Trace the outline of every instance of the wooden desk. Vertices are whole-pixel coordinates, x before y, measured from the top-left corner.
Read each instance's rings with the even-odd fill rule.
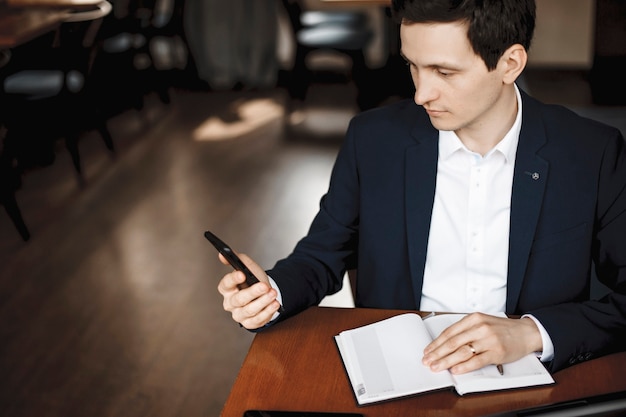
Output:
[[[6,3],[0,5],[0,48],[12,48],[27,42],[43,34],[57,29],[68,18],[68,14],[72,11],[85,11],[95,8],[104,2],[101,0],[7,0]]]
[[[57,8],[53,10],[36,8],[10,8],[2,6],[0,9],[0,48],[12,48],[29,41],[43,34],[56,29],[63,21],[67,14],[67,10]]]
[[[15,8],[51,8],[74,9],[92,8],[102,2],[102,0],[6,0],[6,4],[10,7]]]
[[[626,390],[626,352],[612,355],[579,364],[554,374],[556,385],[499,392],[473,394],[462,397],[451,391],[440,391],[358,408],[333,338],[340,331],[374,322],[404,312],[395,310],[345,309],[314,307],[302,313],[256,335],[229,396],[222,411],[221,417],[242,417],[245,410],[252,409],[277,410],[360,412],[365,416],[404,417],[413,416],[418,412],[420,417],[439,416],[455,416],[470,417],[570,400],[578,398]]]

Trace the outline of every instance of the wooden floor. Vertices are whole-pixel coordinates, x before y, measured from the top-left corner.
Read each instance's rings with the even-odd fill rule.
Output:
[[[127,112],[110,121],[118,149],[117,158],[110,158],[97,134],[87,134],[81,143],[87,182],[83,189],[78,188],[69,158],[61,147],[54,165],[27,173],[17,197],[33,238],[24,244],[4,213],[0,212],[0,417],[218,416],[253,336],[235,325],[224,311],[215,285],[228,268],[218,263],[214,249],[203,239],[203,231],[210,228],[238,250],[252,255],[266,268],[286,254],[306,231],[328,182],[331,167],[350,117],[356,112],[351,85],[319,85],[313,87],[306,105],[300,111],[285,117],[285,91],[231,92],[173,91],[173,102],[168,106],[149,98],[146,110]],[[556,88],[555,102],[563,91],[574,106],[587,107],[586,92],[567,85]],[[623,122],[623,111],[609,110]]]

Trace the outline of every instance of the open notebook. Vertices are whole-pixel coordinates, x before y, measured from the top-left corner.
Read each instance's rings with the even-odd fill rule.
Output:
[[[530,354],[517,361],[503,365],[503,375],[494,364],[463,375],[452,375],[448,370],[435,373],[422,364],[423,350],[440,332],[464,316],[463,314],[442,314],[423,319],[416,313],[405,313],[375,323],[344,331],[334,337],[336,342],[357,401],[361,405],[446,388],[454,388],[458,394],[534,386],[554,383],[553,378],[536,356]]]

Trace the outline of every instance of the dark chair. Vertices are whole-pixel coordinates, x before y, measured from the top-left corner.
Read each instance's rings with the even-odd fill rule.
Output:
[[[287,88],[292,99],[304,100],[309,86],[313,79],[313,73],[307,64],[307,59],[310,54],[316,51],[333,51],[349,57],[352,65],[348,78],[355,83],[358,92],[357,101],[361,108],[369,107],[364,89],[364,85],[367,80],[368,68],[366,64],[364,50],[369,44],[373,37],[373,32],[369,26],[365,15],[348,11],[315,11],[303,9],[303,3],[296,0],[281,0],[287,13],[292,31],[295,48],[295,55],[294,64],[287,81]]]
[[[193,83],[189,78],[197,79],[197,68],[191,55],[187,37],[184,28],[184,17],[186,0],[150,0],[154,2],[151,8],[151,16],[143,30],[146,37],[150,55],[153,65],[153,82],[157,85],[167,88],[178,83],[182,84]]]
[[[16,50],[3,72],[2,87],[2,112],[7,131],[4,140],[3,154],[7,158],[12,159],[20,172],[36,167],[49,165],[55,160],[55,142],[63,137],[80,182],[83,182],[81,162],[78,146],[80,135],[85,131],[95,129],[99,131],[107,148],[114,153],[112,137],[99,110],[100,98],[92,96],[90,72],[94,51],[94,34],[98,30],[102,17],[110,12],[110,4],[104,1],[96,9],[70,12],[58,31],[52,45],[38,45],[37,50],[31,45],[27,51]]]
[[[16,199],[16,191],[20,189],[21,185],[21,176],[19,171],[13,164],[13,160],[8,154],[4,152],[4,141],[3,145],[0,149],[0,206],[3,206],[6,212],[24,241],[30,240],[30,233],[24,221]],[[10,62],[11,56],[11,50],[0,50],[0,72]],[[0,139],[4,139],[4,133],[5,129],[3,116],[0,114],[0,129],[3,135]],[[0,106],[0,113],[2,113],[2,109]]]
[[[148,54],[147,40],[142,30],[150,16],[146,11],[141,2],[133,0],[112,0],[113,11],[103,19],[102,26],[96,39],[97,53],[94,59],[92,76],[98,95],[106,95],[115,99],[108,101],[103,110],[107,117],[113,117],[129,109],[133,108],[140,112],[144,107],[144,98],[147,88],[147,82],[143,75],[143,70],[151,67],[151,61]],[[169,96],[164,98],[169,101]]]
[[[101,134],[107,148],[114,153],[113,141],[104,119],[98,112],[98,100],[90,94],[90,70],[94,51],[93,40],[103,16],[110,12],[110,3],[104,2],[94,9],[68,13],[67,18],[56,33],[46,34],[9,52],[3,52],[3,65],[0,71],[0,121],[4,128],[0,158],[0,203],[5,209],[23,240],[28,241],[31,235],[24,221],[15,196],[21,186],[23,173],[27,170],[52,164],[55,159],[55,143],[63,137],[72,159],[80,184],[84,182],[78,145],[80,135],[84,130],[98,129]]]
[[[30,233],[24,221],[16,199],[16,192],[21,186],[21,175],[17,168],[13,164],[11,159],[6,155],[0,153],[0,205],[3,206],[9,217],[12,221],[23,240],[27,242],[30,238]]]
[[[174,72],[184,66],[180,61],[187,61],[188,49],[182,22],[184,0],[141,0],[121,1],[113,2],[114,12],[105,18],[98,39],[99,51],[94,64],[94,76],[101,93],[115,96],[119,98],[109,109],[108,114],[112,116],[128,108],[143,109],[145,95],[154,91],[163,103],[168,104],[171,100],[168,88],[173,84]],[[182,58],[176,54],[183,54]]]

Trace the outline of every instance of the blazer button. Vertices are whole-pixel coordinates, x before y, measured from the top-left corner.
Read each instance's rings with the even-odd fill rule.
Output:
[[[584,359],[587,360],[589,360],[593,358],[593,354],[592,352],[588,352],[584,355]]]

